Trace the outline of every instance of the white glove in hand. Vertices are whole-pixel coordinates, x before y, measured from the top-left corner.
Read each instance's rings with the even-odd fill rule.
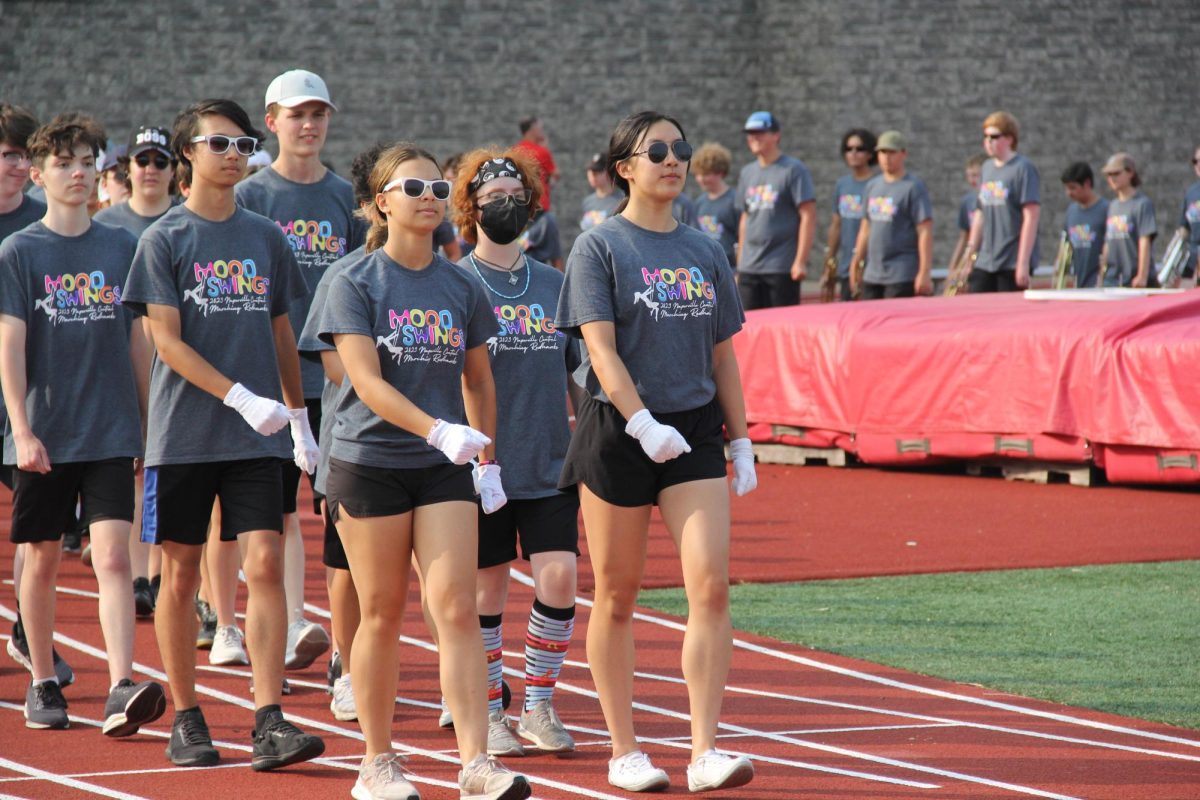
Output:
[[[475,464],[472,474],[475,490],[480,495],[482,508],[485,514],[490,514],[498,510],[506,504],[507,498],[501,483],[501,469],[500,464]]]
[[[306,407],[298,409],[287,409],[291,417],[290,426],[290,432],[294,443],[293,454],[296,465],[303,471],[310,474],[315,473],[320,455],[318,445],[312,432]]]
[[[478,455],[486,445],[491,444],[491,439],[482,433],[466,425],[453,424],[437,419],[426,440],[430,445],[443,452],[450,461],[457,465],[466,464]]]
[[[629,419],[625,428],[626,433],[638,440],[647,456],[657,463],[663,463],[691,450],[686,440],[675,428],[657,422],[647,409],[642,408]]]
[[[258,396],[248,390],[241,383],[235,383],[224,398],[224,404],[236,410],[252,428],[262,435],[271,435],[281,430],[291,422],[292,418],[287,408],[282,404],[274,400]]]
[[[732,486],[736,496],[743,496],[754,490],[757,486],[757,481],[754,455],[751,442],[748,438],[741,438],[730,441],[729,450],[734,469],[734,475]]]

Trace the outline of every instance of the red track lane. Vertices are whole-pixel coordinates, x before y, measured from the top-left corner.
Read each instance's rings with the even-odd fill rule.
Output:
[[[742,798],[959,798],[1060,797],[1177,800],[1200,797],[1200,733],[1024,699],[740,635],[723,715],[722,748],[756,755],[758,776],[750,786],[716,795]],[[262,776],[248,769],[249,752],[222,747],[223,769],[172,769],[163,756],[164,736],[141,735],[114,742],[80,720],[64,733],[25,730],[20,710],[29,675],[0,655],[0,795],[27,798],[142,797],[302,797],[306,800],[347,797],[362,750],[356,723],[335,723],[327,708],[323,660],[302,673],[288,673],[296,689],[284,709],[303,726],[324,733],[329,761]],[[587,611],[584,607],[556,702],[581,747],[569,758],[534,756],[505,762],[531,776],[539,798],[629,797],[605,784],[606,747],[602,719],[583,665]],[[679,622],[648,614],[636,623],[639,646],[638,725],[647,750],[672,775],[672,794],[686,794],[687,697],[679,679]],[[422,752],[408,762],[418,777],[439,783],[418,784],[425,798],[456,798],[453,735],[436,727],[436,660],[429,648],[403,643],[400,695],[395,718],[395,740]],[[872,503],[896,510],[919,504],[908,496],[922,482],[934,497],[947,496],[933,485],[960,480],[938,476],[763,467],[757,504],[763,519],[745,523],[747,501],[735,503],[741,554],[752,556],[745,524],[771,526],[770,518],[795,519],[794,509],[836,489],[818,483],[861,477]],[[72,716],[99,721],[108,683],[94,601],[95,579],[73,556],[64,557],[57,631],[85,648],[60,639],[58,648],[76,668],[77,682],[66,690]],[[201,696],[214,739],[248,748],[252,714],[245,667],[228,674],[201,669],[199,682],[229,699]],[[523,617],[531,600],[529,589],[516,585],[507,614],[506,665],[519,668]],[[1010,507],[1045,489],[970,478],[984,500],[1007,493]],[[1144,516],[1151,503],[1196,499],[1172,493],[1120,491],[1129,513]],[[135,660],[153,669],[160,667],[151,623],[138,624]],[[308,575],[308,602],[326,609],[321,568],[314,560]],[[888,558],[858,547],[821,547],[864,562],[887,564]],[[414,602],[403,632],[423,642],[428,640]],[[673,557],[652,557],[652,572],[665,575],[676,569]],[[304,519],[311,554],[319,551],[316,520]],[[841,504],[867,514],[866,502],[850,491]],[[13,611],[11,587],[0,591],[0,616]],[[779,561],[777,549],[755,548],[757,563]],[[1060,487],[1083,500],[1097,496],[1094,491]],[[166,734],[170,712],[149,731]],[[979,506],[968,518],[994,523]],[[8,564],[12,546],[0,545],[0,563]],[[70,776],[70,787],[41,775]],[[1147,557],[1132,543],[1129,560]],[[898,515],[877,515],[893,529]],[[509,677],[519,699],[521,678]],[[1072,533],[1055,526],[1058,538]]]

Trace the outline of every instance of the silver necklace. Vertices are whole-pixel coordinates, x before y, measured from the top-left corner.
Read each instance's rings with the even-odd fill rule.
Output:
[[[509,272],[508,283],[515,286],[518,281],[516,276],[517,264],[521,262],[524,258],[524,253],[522,252],[513,264],[506,268],[482,258],[478,256],[478,260],[498,271]]]
[[[490,285],[480,270],[478,262],[473,251],[469,256],[472,266],[477,275],[484,284],[486,288],[494,294],[502,298],[511,300],[520,298],[528,291],[532,272],[528,267],[527,259],[523,253],[521,259],[526,272],[526,279],[524,288],[516,295],[507,295],[500,292]],[[509,270],[509,283],[514,285],[517,283],[516,268],[515,264]],[[491,264],[484,259],[479,258],[486,263]]]

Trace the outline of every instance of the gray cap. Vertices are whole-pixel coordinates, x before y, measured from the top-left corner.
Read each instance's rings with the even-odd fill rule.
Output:
[[[895,130],[889,130],[882,133],[879,137],[876,144],[875,150],[907,151],[907,141],[903,134]]]

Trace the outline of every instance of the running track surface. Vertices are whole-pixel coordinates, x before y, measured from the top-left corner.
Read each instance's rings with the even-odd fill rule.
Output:
[[[754,784],[716,795],[743,798],[1101,798],[1177,800],[1200,797],[1200,733],[1020,698],[738,634],[723,717],[721,748],[754,757],[758,774]],[[762,580],[809,565],[812,574],[862,574],[869,563],[886,572],[938,569],[939,553],[957,568],[1009,567],[1011,560],[978,543],[989,534],[1003,535],[1035,563],[1018,525],[1028,520],[1072,545],[1079,564],[1093,551],[1105,560],[1149,560],[1190,556],[1142,542],[1144,532],[1185,504],[1195,519],[1194,494],[1116,489],[1110,501],[1091,490],[901,473],[762,466],[759,492],[734,504],[736,573]],[[0,798],[73,798],[302,797],[306,800],[347,797],[363,748],[356,723],[337,723],[328,712],[323,659],[307,671],[288,673],[294,689],[284,708],[297,723],[326,737],[327,751],[320,761],[268,775],[248,769],[252,709],[247,668],[202,668],[199,675],[204,709],[223,759],[220,768],[173,769],[162,755],[171,713],[130,740],[108,740],[97,731],[108,683],[94,597],[95,580],[75,557],[66,556],[60,586],[57,647],[76,668],[77,682],[67,689],[73,728],[63,732],[27,731],[20,716],[28,674],[0,655]],[[555,702],[580,746],[567,758],[534,755],[505,762],[530,776],[538,798],[631,797],[606,785],[606,736],[583,656],[587,597],[584,592],[576,636]],[[403,670],[393,733],[425,798],[457,798],[453,734],[437,728],[436,661],[413,599],[400,648]],[[672,775],[672,794],[686,794],[687,705],[678,665],[680,621],[647,612],[638,617],[637,729],[647,751]],[[520,668],[521,620],[532,598],[528,587],[519,583],[512,592],[505,639],[507,667]],[[138,625],[135,657],[142,675],[163,679],[150,621]],[[1118,559],[1118,537],[1098,537],[1092,526],[1097,505],[1124,517],[1109,527],[1125,531],[1126,558]],[[322,570],[314,558],[308,576],[310,618],[326,617]],[[678,571],[668,547],[653,546],[651,573],[665,577]],[[820,517],[840,492],[836,507],[853,509],[844,522]],[[310,553],[319,553],[317,520],[304,519]],[[0,591],[0,617],[11,619],[14,606],[9,585]],[[781,535],[754,540],[761,532],[790,527],[789,548],[781,549]],[[1066,556],[1042,533],[1051,564]],[[7,566],[12,551],[4,535],[0,558]],[[509,680],[520,697],[520,676],[512,668]]]

